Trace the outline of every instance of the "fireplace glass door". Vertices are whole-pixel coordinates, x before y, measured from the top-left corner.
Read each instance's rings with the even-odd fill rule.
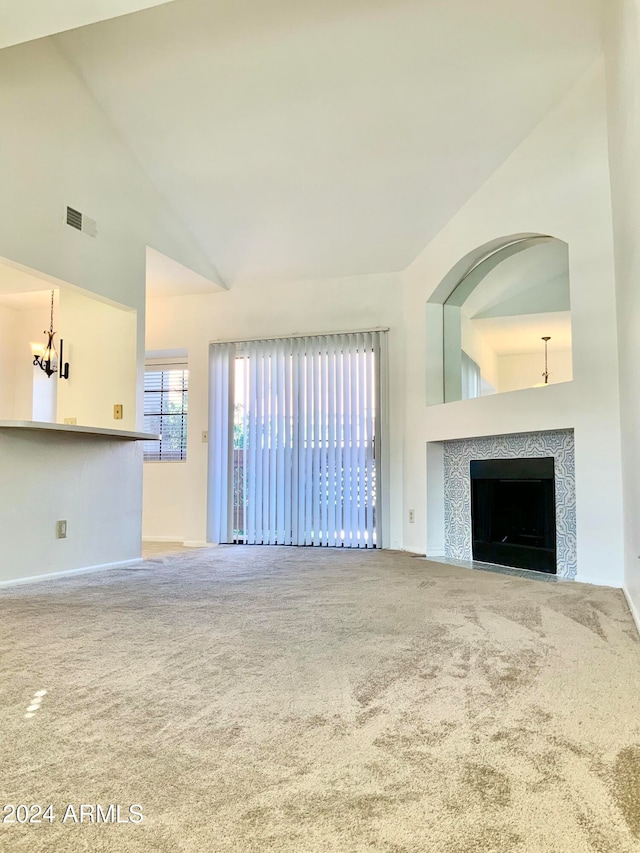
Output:
[[[506,459],[470,461],[472,521],[472,539],[473,559],[480,561],[556,574],[556,520],[553,458],[534,458],[530,459]]]

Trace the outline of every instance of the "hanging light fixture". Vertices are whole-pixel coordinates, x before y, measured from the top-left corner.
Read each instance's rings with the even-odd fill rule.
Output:
[[[544,379],[544,385],[548,384],[548,379],[549,375],[548,368],[548,341],[551,339],[550,336],[544,336],[541,338],[544,342],[545,352],[545,367],[544,372],[542,375]]]
[[[60,369],[60,377],[68,380],[69,372],[69,367],[68,363],[63,363],[62,355],[63,349],[63,342],[61,338],[60,343],[60,358],[58,355],[53,340],[55,333],[53,328],[54,298],[55,291],[51,290],[51,297],[50,330],[43,333],[47,336],[47,340],[43,353],[34,355],[33,365],[38,366],[44,371],[49,378]]]

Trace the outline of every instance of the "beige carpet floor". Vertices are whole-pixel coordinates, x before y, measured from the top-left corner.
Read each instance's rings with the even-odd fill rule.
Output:
[[[0,824],[0,849],[8,853],[86,851],[193,853],[480,853],[628,853],[640,850],[640,642],[621,591],[567,583],[547,583],[441,565],[400,553],[232,546],[154,558],[127,568],[0,590],[0,780],[2,804],[53,804],[53,822]],[[62,820],[66,807],[120,805],[123,820],[133,802],[142,806],[142,823],[99,823]]]

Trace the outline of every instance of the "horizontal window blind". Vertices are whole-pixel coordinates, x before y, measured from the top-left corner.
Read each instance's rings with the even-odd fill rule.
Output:
[[[143,449],[144,459],[148,461],[173,461],[186,459],[187,445],[188,393],[188,370],[184,364],[174,366],[150,366],[145,370],[144,393],[144,431],[161,435],[161,440],[144,442]]]

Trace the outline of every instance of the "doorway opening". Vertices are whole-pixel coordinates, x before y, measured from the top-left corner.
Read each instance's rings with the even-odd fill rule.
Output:
[[[379,548],[379,455],[380,393],[379,372],[380,332],[372,332],[211,345],[212,406],[210,416],[210,541],[256,544],[306,545],[355,548]]]

